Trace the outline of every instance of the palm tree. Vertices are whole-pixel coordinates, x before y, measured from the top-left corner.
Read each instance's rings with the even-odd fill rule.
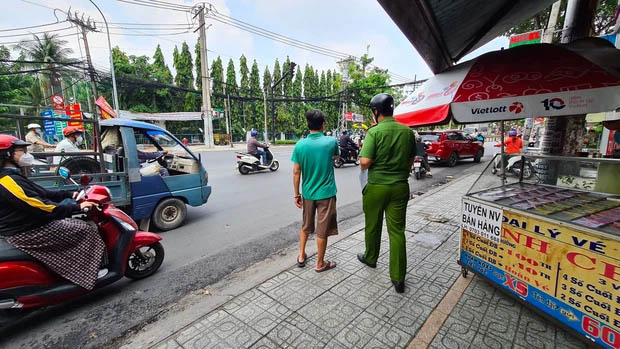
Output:
[[[23,40],[15,47],[27,58],[36,62],[46,62],[44,63],[33,63],[29,66],[47,70],[40,73],[40,82],[43,98],[45,98],[45,90],[49,87],[52,93],[62,93],[61,82],[62,78],[68,76],[67,71],[58,67],[56,63],[62,63],[71,62],[69,57],[73,52],[71,48],[63,47],[69,42],[58,38],[58,34],[51,34],[45,33],[40,37],[33,33],[34,40]]]

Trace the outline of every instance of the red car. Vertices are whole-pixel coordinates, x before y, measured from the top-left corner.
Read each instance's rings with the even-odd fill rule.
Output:
[[[466,134],[461,130],[441,130],[437,131],[419,131],[418,133],[427,147],[426,152],[430,160],[446,162],[451,167],[455,166],[460,159],[471,158],[477,163],[480,161],[484,154],[484,150],[483,143]]]

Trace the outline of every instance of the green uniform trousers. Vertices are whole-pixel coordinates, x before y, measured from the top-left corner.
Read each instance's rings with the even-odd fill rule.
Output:
[[[363,209],[365,216],[365,241],[366,249],[364,257],[368,264],[376,264],[379,255],[381,239],[383,219],[385,213],[390,249],[390,262],[389,266],[390,278],[395,281],[404,281],[407,267],[406,262],[406,251],[405,238],[406,210],[409,197],[409,187],[408,183],[400,183],[391,185],[379,185],[367,184],[364,190],[363,197]]]

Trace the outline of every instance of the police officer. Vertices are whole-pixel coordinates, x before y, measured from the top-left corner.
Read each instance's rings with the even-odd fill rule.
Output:
[[[363,209],[365,216],[365,238],[366,252],[358,254],[359,261],[372,268],[376,268],[377,260],[379,256],[383,218],[385,214],[389,237],[390,253],[390,263],[389,267],[390,277],[397,293],[403,293],[405,286],[406,261],[405,230],[406,210],[409,197],[409,188],[408,179],[416,152],[416,145],[414,135],[409,128],[399,123],[393,118],[394,102],[393,97],[388,94],[378,94],[371,99],[370,106],[376,126],[368,130],[360,155],[361,171],[368,169],[368,182],[363,191]]]

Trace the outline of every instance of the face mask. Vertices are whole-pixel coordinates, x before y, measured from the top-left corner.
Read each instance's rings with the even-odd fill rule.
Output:
[[[34,162],[34,158],[32,154],[27,153],[23,155],[22,155],[19,160],[18,162],[18,166],[22,167],[26,166],[30,166]]]
[[[76,143],[77,145],[81,145],[83,141],[83,137],[81,135],[76,138]]]

